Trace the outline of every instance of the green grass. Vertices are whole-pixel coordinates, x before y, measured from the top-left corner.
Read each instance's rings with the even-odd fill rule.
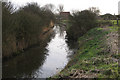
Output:
[[[67,29],[71,26],[70,21],[71,20],[62,20],[61,22],[62,24],[66,24],[67,28]]]
[[[101,70],[100,73],[96,73],[99,79],[100,78],[116,78],[118,75],[118,65],[117,67],[118,63],[116,62],[109,62],[109,60],[111,60],[109,56],[110,53],[109,52],[107,49],[108,49],[108,45],[107,47],[104,42],[105,42],[106,38],[103,37],[108,34],[112,31],[117,31],[118,29],[118,27],[113,26],[111,27],[107,27],[111,30],[107,31],[102,28],[95,28],[89,31],[84,36],[80,37],[78,41],[79,43],[79,48],[76,54],[74,54],[71,60],[68,64],[63,71],[60,72],[60,75],[69,76],[71,71],[72,70],[74,69],[79,70],[77,69],[86,71],[86,75],[87,73],[88,75],[92,73],[95,73],[90,71],[94,70],[93,71],[96,69]],[[55,76],[55,77],[59,77],[57,76],[59,75]],[[117,56],[119,55],[114,55]]]
[[[117,20],[111,20],[111,22],[115,25],[117,25]],[[118,22],[120,26],[120,19]]]
[[[115,32],[113,31],[118,31],[119,27],[117,26],[111,26],[109,27],[111,32],[112,31]]]
[[[111,22],[115,24],[116,26],[117,24],[117,20],[111,20]]]

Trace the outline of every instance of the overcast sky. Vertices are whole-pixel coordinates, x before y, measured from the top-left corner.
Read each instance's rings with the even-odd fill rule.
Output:
[[[42,6],[46,4],[52,3],[53,4],[54,4],[57,8],[59,4],[63,4],[64,6],[64,10],[66,11],[77,10],[81,10],[88,9],[90,7],[98,7],[100,10],[102,15],[103,14],[108,13],[115,14],[113,13],[118,14],[118,3],[120,0],[7,0],[10,1],[17,7],[22,6],[29,2],[36,2],[40,5]]]

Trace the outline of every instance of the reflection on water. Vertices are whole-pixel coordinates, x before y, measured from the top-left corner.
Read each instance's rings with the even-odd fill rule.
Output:
[[[36,48],[32,48],[24,53],[23,53],[20,55],[16,57],[15,58],[10,60],[10,61],[4,63],[3,66],[3,77],[10,77],[8,78],[15,77],[22,77],[27,76],[25,77],[30,77],[33,71],[34,72],[37,68],[38,70],[39,66],[41,66],[44,62],[45,58],[45,54],[44,54],[42,49],[39,47],[34,47]]]
[[[72,52],[69,48],[66,42],[65,35],[66,37],[66,32],[64,27],[55,26],[54,29],[55,33],[54,37],[52,37],[50,42],[49,42],[45,48],[44,48],[40,46],[39,46],[32,48],[29,50],[23,53],[22,55],[18,56],[11,60],[4,63],[3,66],[3,77],[25,77],[30,78],[28,77],[41,78],[46,78],[52,76],[57,73],[64,68],[66,64],[67,64],[69,60],[68,55]]]

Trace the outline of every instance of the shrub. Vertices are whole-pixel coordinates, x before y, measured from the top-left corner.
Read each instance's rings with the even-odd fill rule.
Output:
[[[21,50],[30,46],[36,44],[40,41],[39,37],[42,32],[43,27],[45,27],[49,26],[50,22],[55,20],[54,15],[51,11],[47,9],[46,11],[43,7],[38,7],[40,6],[36,3],[30,3],[25,6],[20,8],[21,9],[15,10],[14,9],[11,3],[3,3],[2,6],[2,12],[3,16],[2,18],[3,22],[2,20],[3,27],[2,25],[3,31],[2,29],[3,33],[3,41],[2,39],[3,45],[3,58],[4,56],[8,56],[12,55],[10,54],[19,50]]]
[[[72,14],[74,15],[71,15],[70,20],[71,25],[68,29],[67,31],[68,35],[68,39],[71,40],[75,40],[75,41],[81,36],[86,33],[86,32],[92,28],[96,27],[97,25],[97,23],[96,14],[88,10],[85,10],[80,12],[78,11]]]

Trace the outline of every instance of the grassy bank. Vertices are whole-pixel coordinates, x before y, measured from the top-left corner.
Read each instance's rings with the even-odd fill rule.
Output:
[[[118,27],[116,26],[112,26],[110,27],[94,28],[90,30],[85,34],[81,37],[80,37],[78,41],[79,43],[79,48],[76,53],[77,54],[74,54],[72,58],[66,67],[56,76],[53,77],[62,78],[96,78],[117,78],[118,76],[118,57],[120,57],[120,55],[118,55],[118,46],[117,48],[118,42],[118,33],[117,35]]]

